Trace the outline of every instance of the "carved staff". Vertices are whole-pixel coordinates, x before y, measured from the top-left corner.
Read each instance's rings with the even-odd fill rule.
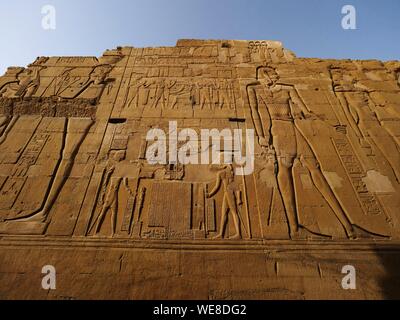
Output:
[[[239,217],[239,219],[243,226],[243,228],[246,234],[246,236],[250,237],[249,233],[243,219],[241,214],[241,210],[240,208],[243,203],[241,199],[241,191],[237,191],[236,194],[236,199],[237,213]]]
[[[145,187],[141,187],[139,192],[138,205],[138,209],[137,222],[141,221],[140,220],[142,207],[143,207],[145,194],[146,193],[146,189]]]

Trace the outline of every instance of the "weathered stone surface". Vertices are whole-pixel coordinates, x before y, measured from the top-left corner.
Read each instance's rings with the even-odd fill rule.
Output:
[[[106,51],[102,57],[41,57],[26,68],[11,67],[0,80],[0,298],[87,299],[99,298],[146,299],[252,299],[379,298],[400,297],[398,271],[400,264],[400,62],[329,60],[298,58],[277,41],[179,40],[176,47],[144,48],[123,47]],[[211,166],[204,164],[181,164],[151,165],[145,157],[150,145],[145,139],[150,129],[159,128],[168,133],[170,121],[176,122],[178,130],[189,128],[199,135],[202,129],[255,129],[254,173],[242,176],[236,174],[237,165]],[[57,290],[48,292],[40,288],[43,265],[54,265],[57,271]],[[357,270],[357,290],[343,290],[341,269],[352,264]]]

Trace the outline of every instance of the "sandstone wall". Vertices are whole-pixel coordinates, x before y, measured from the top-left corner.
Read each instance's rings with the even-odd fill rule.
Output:
[[[399,295],[395,270],[399,263],[398,248],[400,234],[400,61],[383,62],[375,60],[330,60],[299,58],[276,41],[230,41],[179,40],[175,47],[144,48],[124,47],[106,51],[101,57],[41,57],[26,68],[10,67],[0,81],[0,298],[221,298],[384,298]],[[173,121],[179,130],[189,128],[199,135],[203,129],[255,130],[254,171],[248,175],[234,175],[237,165],[180,164],[150,165],[146,156],[149,146],[146,136],[150,129],[161,129],[168,133]],[[41,266],[53,264],[60,273],[57,291],[47,292],[40,288]],[[360,275],[360,287],[353,292],[341,289],[341,267],[353,263]],[[225,147],[222,153],[233,152]]]

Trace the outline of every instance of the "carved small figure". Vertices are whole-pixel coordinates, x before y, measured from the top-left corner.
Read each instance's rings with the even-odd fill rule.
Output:
[[[224,165],[217,175],[217,181],[214,188],[208,193],[206,195],[207,198],[210,198],[217,194],[222,185],[224,195],[222,207],[221,218],[220,230],[218,234],[214,239],[223,238],[224,236],[225,230],[228,217],[228,211],[230,212],[233,218],[235,227],[235,233],[230,239],[241,239],[240,224],[241,218],[238,211],[237,204],[241,202],[236,198],[239,191],[241,190],[237,190],[234,179],[234,173],[232,165]]]

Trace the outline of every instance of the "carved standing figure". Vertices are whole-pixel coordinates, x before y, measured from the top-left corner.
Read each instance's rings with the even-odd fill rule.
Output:
[[[147,86],[147,80],[145,79],[137,78],[136,80],[135,78],[133,84],[129,87],[128,100],[125,106],[128,108],[138,108],[139,104],[140,94],[141,90],[140,90],[143,86]]]
[[[267,67],[258,68],[257,77],[259,81],[248,86],[248,94],[253,122],[259,139],[260,146],[265,149],[275,149],[277,161],[277,177],[278,187],[282,197],[289,225],[291,239],[303,239],[309,236],[327,237],[313,232],[299,224],[293,178],[293,168],[296,161],[300,161],[302,165],[308,169],[315,186],[329,205],[345,230],[348,237],[352,239],[359,237],[369,237],[375,235],[352,224],[321,171],[319,163],[308,142],[298,125],[298,121],[309,119],[320,119],[308,109],[302,102],[294,86],[278,83],[279,77],[274,69]],[[267,119],[261,119],[260,110],[264,105],[266,109]],[[306,150],[299,150],[300,144]]]
[[[396,143],[396,137],[391,131],[390,120],[396,119],[396,127],[399,114],[387,107],[380,107],[375,104],[370,97],[368,92],[363,89],[358,88],[351,83],[347,82],[347,88],[342,85],[340,79],[334,83],[337,94],[351,127],[357,136],[362,147],[378,149],[390,165],[398,182],[400,182],[400,144]]]
[[[210,82],[206,80],[201,81],[201,79],[196,85],[197,88],[199,93],[199,100],[200,110],[203,110],[206,105],[209,109],[212,110],[212,94]]]
[[[218,234],[214,239],[223,238],[224,236],[225,230],[228,218],[228,212],[230,212],[233,218],[235,229],[235,233],[230,239],[241,239],[240,224],[240,215],[238,211],[236,193],[240,192],[237,188],[234,179],[234,171],[232,165],[224,165],[217,175],[217,180],[215,185],[213,189],[207,194],[206,193],[207,198],[211,198],[222,188],[224,194],[223,199],[221,218],[220,229]]]
[[[158,80],[153,80],[153,84],[155,85],[155,90],[154,99],[152,104],[152,108],[156,109],[159,103],[161,102],[161,108],[164,109],[165,107],[165,80],[163,79],[156,79]]]
[[[103,183],[103,189],[101,198],[100,202],[102,205],[101,211],[95,223],[95,235],[99,233],[102,226],[105,218],[108,212],[110,211],[111,233],[112,237],[116,232],[116,222],[118,210],[118,194],[122,180],[124,180],[124,185],[129,193],[128,179],[115,175],[116,168],[120,162],[124,160],[126,155],[125,151],[120,150],[118,151],[111,151],[109,156],[109,160],[106,169],[106,174]]]

